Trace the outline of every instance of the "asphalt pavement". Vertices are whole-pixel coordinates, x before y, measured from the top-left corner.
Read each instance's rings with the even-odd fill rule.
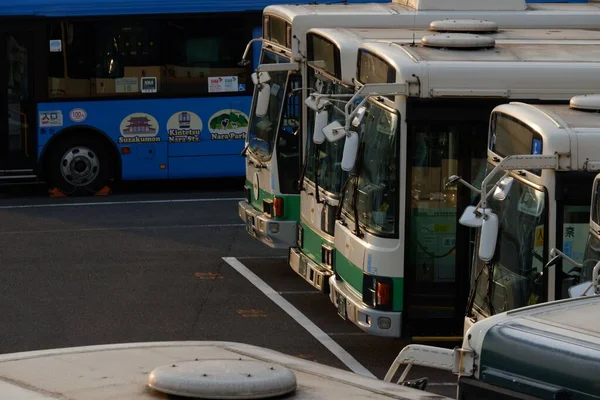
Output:
[[[0,353],[97,344],[174,340],[217,340],[249,343],[347,370],[359,370],[382,378],[397,354],[407,341],[370,336],[340,318],[327,297],[313,289],[288,267],[286,250],[273,250],[249,237],[237,214],[237,203],[242,195],[242,180],[177,182],[129,184],[104,197],[50,199],[41,185],[0,188],[0,262],[2,269],[0,288],[3,310],[0,314]],[[455,397],[455,376],[443,371],[414,368],[409,377],[429,377],[428,391]]]

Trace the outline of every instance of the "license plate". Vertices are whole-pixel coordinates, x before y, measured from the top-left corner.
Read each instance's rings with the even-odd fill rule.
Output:
[[[338,292],[337,294],[336,292],[337,309],[338,313],[344,320],[347,318],[346,309],[346,299]]]
[[[301,255],[299,262],[299,273],[302,277],[306,277],[307,267],[307,262]]]
[[[254,233],[254,227],[253,229],[254,221],[254,217],[252,216],[247,216],[246,221],[246,229],[249,234],[253,235]]]

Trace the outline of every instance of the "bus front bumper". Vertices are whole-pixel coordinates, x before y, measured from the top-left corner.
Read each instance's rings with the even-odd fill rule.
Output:
[[[238,202],[238,214],[245,224],[247,233],[272,248],[288,248],[296,244],[297,237],[297,221],[286,221],[274,220],[263,213],[255,209],[252,205],[245,201]]]
[[[329,277],[333,274],[331,270],[322,265],[316,263],[308,257],[297,247],[291,247],[289,251],[289,264],[292,269],[310,284],[317,289],[324,293],[328,293],[329,287]]]
[[[351,321],[361,329],[370,334],[387,337],[399,338],[401,333],[402,312],[379,311],[365,306],[361,299],[356,296],[350,289],[348,289],[345,283],[337,280],[334,274],[329,279],[330,292],[329,296],[331,301],[338,309],[338,313],[343,319],[347,319]]]

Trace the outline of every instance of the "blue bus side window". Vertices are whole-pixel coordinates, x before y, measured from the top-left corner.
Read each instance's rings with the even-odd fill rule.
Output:
[[[260,36],[260,16],[251,24],[242,13],[229,15],[227,21],[228,29],[222,29],[221,20],[209,14],[179,17],[132,17],[126,20],[62,21],[50,24],[49,31],[50,39],[61,40],[66,52],[49,52],[49,98],[116,97],[131,96],[140,92],[139,81],[142,76],[157,77],[157,93],[174,97],[181,96],[214,94],[209,85],[209,77],[237,77],[238,87],[235,92],[228,92],[227,95],[251,95],[250,75],[256,64],[260,51],[253,51],[254,65],[240,67],[238,63],[248,41],[253,36]]]

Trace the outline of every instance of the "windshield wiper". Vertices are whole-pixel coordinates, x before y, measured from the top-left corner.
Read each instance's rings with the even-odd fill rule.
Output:
[[[484,270],[482,267],[474,281],[473,287],[471,290],[468,300],[466,310],[466,317],[471,318],[473,317],[473,309],[475,297],[477,291],[479,280]]]
[[[297,187],[300,192],[304,191],[305,189],[303,183],[304,178],[306,174],[307,166],[308,168],[309,157],[307,156],[303,166],[301,174],[299,178]],[[310,147],[308,151],[308,154],[310,154],[310,150],[311,151],[315,145],[315,144],[311,139],[310,143]]]
[[[336,215],[336,219],[341,219],[341,212],[344,203],[346,190],[349,183],[354,179],[353,195],[351,207],[353,212],[355,225],[355,229],[354,233],[360,238],[363,236],[360,227],[357,204],[358,200],[358,185],[359,177],[362,172],[363,163],[364,143],[361,141],[357,152],[355,168],[343,185],[341,189],[341,196],[340,201]]]
[[[492,293],[494,285],[494,264],[495,263],[491,262],[487,265],[488,269],[488,286],[486,295],[488,303],[489,309],[489,315],[495,315],[494,305],[493,304],[492,297]]]
[[[320,159],[319,149],[317,148],[316,147],[315,156],[315,197],[316,201],[318,204],[322,203],[320,199],[319,190],[319,175],[321,166]]]

